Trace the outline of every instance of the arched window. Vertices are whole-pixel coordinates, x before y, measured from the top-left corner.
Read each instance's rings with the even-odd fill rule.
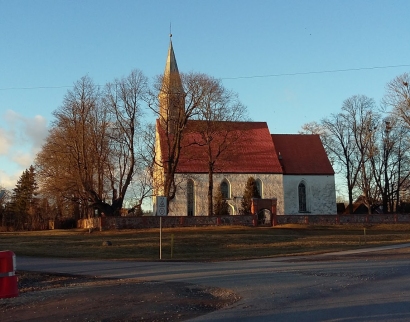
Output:
[[[220,187],[223,199],[230,199],[230,186],[227,180],[224,179],[221,184]]]
[[[262,188],[263,190],[262,181],[260,179],[256,179],[255,181],[256,187],[258,191],[260,198],[263,198],[263,192]]]
[[[302,182],[301,182],[298,187],[299,206],[299,212],[305,212],[307,211],[306,194],[306,187],[304,183]]]
[[[187,182],[187,215],[190,216],[194,216],[195,214],[195,194],[194,183],[192,179],[189,179]]]

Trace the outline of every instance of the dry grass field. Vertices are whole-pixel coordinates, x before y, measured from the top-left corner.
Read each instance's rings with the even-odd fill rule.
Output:
[[[282,256],[315,254],[325,252],[410,242],[410,224],[396,224],[394,225],[348,225],[326,226],[291,225],[276,226],[272,228],[240,227],[175,228],[162,230],[162,260],[205,261],[233,260]],[[159,259],[159,229],[139,230],[101,231],[75,230],[56,230],[25,232],[0,232],[0,250],[12,250],[17,256],[22,255],[44,257],[79,258],[88,259],[107,259],[138,260],[150,261]],[[105,241],[110,241],[112,245],[107,247],[103,245]]]

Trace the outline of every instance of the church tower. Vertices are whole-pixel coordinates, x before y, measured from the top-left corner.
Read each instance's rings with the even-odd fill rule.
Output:
[[[173,145],[172,140],[176,139],[174,134],[178,134],[181,122],[185,119],[185,93],[183,89],[182,82],[179,72],[172,43],[172,35],[170,35],[170,40],[167,58],[161,86],[158,94],[159,112],[159,118],[156,125],[155,152],[155,158],[153,174],[154,187],[153,196],[164,196],[164,187],[168,165],[170,158],[168,147]]]
[[[184,116],[185,110],[185,101],[184,97],[185,95],[174,52],[172,43],[171,34],[170,37],[170,41],[166,63],[165,69],[162,81],[162,86],[158,98],[159,98],[160,112],[160,124],[168,133],[172,133],[179,122]]]

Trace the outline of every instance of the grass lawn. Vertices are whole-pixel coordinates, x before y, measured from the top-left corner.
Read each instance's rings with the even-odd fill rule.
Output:
[[[321,253],[325,252],[410,242],[410,224],[365,226],[359,225],[311,226],[305,225],[284,225],[271,228],[251,227],[166,228],[162,230],[162,260],[206,261],[232,260]],[[55,230],[28,232],[0,232],[0,250],[12,250],[17,256],[22,255],[45,257],[78,258],[87,259],[159,260],[159,229],[139,230],[102,231],[74,230]],[[111,241],[112,246],[103,246],[103,241]]]

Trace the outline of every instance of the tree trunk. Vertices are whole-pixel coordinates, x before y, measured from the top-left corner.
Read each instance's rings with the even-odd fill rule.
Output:
[[[382,196],[383,209],[383,213],[386,214],[388,213],[388,205],[389,199],[388,201],[389,189],[389,180],[387,172],[387,167],[388,155],[386,151],[385,151],[384,178],[384,190]]]
[[[399,151],[398,168],[398,175],[396,197],[396,205],[395,212],[397,213],[401,212],[400,205],[400,191],[401,185],[400,180],[401,180],[400,176],[401,172],[401,148],[399,145]],[[401,140],[400,143],[401,145]]]
[[[208,202],[208,216],[212,216],[213,212],[213,165],[210,161],[209,163],[208,182],[208,196],[207,194]]]
[[[347,168],[347,181],[348,193],[349,203],[348,207],[349,211],[349,214],[353,214],[353,191],[352,193],[353,188],[351,182],[350,175],[350,169],[348,165]]]
[[[348,191],[349,197],[349,214],[353,214],[353,201],[352,190],[350,186],[349,186],[348,190],[350,191]]]

